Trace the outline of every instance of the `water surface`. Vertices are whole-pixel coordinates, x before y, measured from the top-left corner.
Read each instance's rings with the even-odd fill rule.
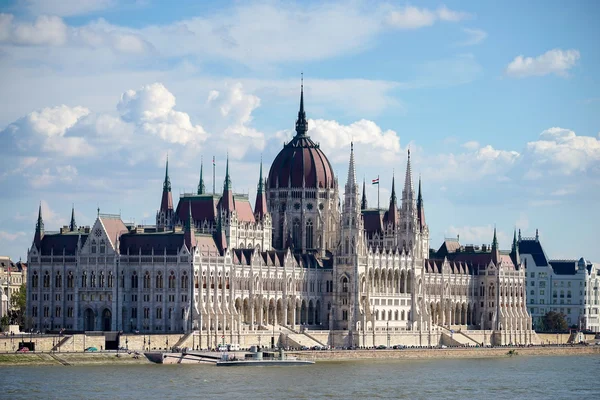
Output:
[[[481,359],[403,360],[375,360],[332,362],[319,362],[313,366],[295,367],[239,367],[219,368],[208,365],[150,365],[128,366],[124,365],[88,366],[20,366],[0,367],[0,399],[31,399],[35,398],[54,399],[175,399],[179,398],[228,399],[311,399],[316,398],[339,399],[357,398],[362,399],[500,399],[600,399],[600,355],[581,356],[523,356]]]

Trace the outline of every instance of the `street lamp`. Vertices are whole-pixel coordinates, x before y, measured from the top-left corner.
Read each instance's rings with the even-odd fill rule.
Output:
[[[390,341],[389,324],[389,319],[386,324],[387,326],[387,348],[391,347],[390,346]]]

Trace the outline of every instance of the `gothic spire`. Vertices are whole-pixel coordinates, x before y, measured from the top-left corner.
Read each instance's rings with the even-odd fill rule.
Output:
[[[169,176],[168,171],[168,154],[167,156],[165,172],[165,177],[163,185],[163,191],[170,192],[171,192],[171,185]]]
[[[395,206],[397,202],[397,199],[395,191],[395,174],[393,174],[392,184],[392,188],[390,200],[390,206],[391,208],[392,204]]]
[[[492,255],[492,260],[497,267],[498,264],[500,259],[500,255],[498,245],[497,235],[496,231],[496,227],[494,225],[494,234],[493,238],[491,251]]]
[[[257,194],[255,202],[254,212],[257,219],[261,219],[267,212],[267,207],[266,196],[264,188],[263,172],[262,167],[262,156],[261,158],[259,180],[257,190]]]
[[[517,247],[518,246],[517,235],[516,228],[515,228],[513,237],[512,250],[514,251]]]
[[[418,196],[417,203],[417,216],[420,229],[422,231],[426,224],[425,219],[425,214],[421,188],[421,177],[419,176]]]
[[[395,227],[399,220],[399,216],[397,204],[397,200],[395,190],[395,177],[393,174],[392,185],[392,189],[388,213],[388,220],[387,218],[388,223],[392,223]]]
[[[492,245],[492,249],[497,249],[498,245],[496,229],[495,225],[494,227],[494,231]]]
[[[196,245],[194,224],[191,207],[191,200],[188,203],[188,219],[185,226],[184,238],[186,245],[190,251]]]
[[[75,220],[74,209],[74,204],[72,207],[72,212],[71,219],[69,227],[69,230],[72,232],[74,232],[77,228]]]
[[[38,217],[36,225],[36,229],[34,237],[34,245],[39,246],[44,235],[44,225],[42,215],[41,202],[40,202],[38,214]]]
[[[197,194],[200,195],[205,194],[206,190],[205,189],[205,185],[203,179],[203,163],[201,160],[200,178],[197,190]]]
[[[303,136],[307,134],[308,128],[308,124],[306,118],[306,114],[304,109],[303,88],[303,75],[302,73],[301,84],[301,91],[300,106],[296,123],[296,130],[297,136]]]
[[[355,164],[353,148],[353,144],[351,141],[351,150],[349,164],[348,170],[347,183],[346,185],[348,189],[351,189],[356,186],[356,179]]]
[[[224,184],[224,191],[228,191],[231,190],[231,182],[229,172],[229,159],[227,154],[226,169],[226,174]]]
[[[368,208],[366,193],[366,183],[364,178],[363,181],[362,195],[361,206],[361,210],[364,210]]]
[[[407,163],[405,180],[403,193],[403,197],[408,200],[410,198],[414,198],[413,196],[414,190],[412,178],[412,173],[410,155],[410,149],[408,149],[408,158]]]

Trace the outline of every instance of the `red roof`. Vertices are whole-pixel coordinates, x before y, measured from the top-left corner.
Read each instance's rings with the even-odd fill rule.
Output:
[[[120,217],[116,217],[103,215],[100,215],[99,219],[103,225],[109,239],[114,247],[116,246],[117,240],[120,235],[124,233],[128,233],[128,229],[124,224]]]

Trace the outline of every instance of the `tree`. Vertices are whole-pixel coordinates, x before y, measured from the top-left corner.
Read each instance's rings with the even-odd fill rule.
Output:
[[[11,295],[10,302],[10,309],[9,315],[11,324],[18,325],[22,328],[24,327],[24,320],[26,309],[26,301],[27,297],[26,292],[26,285],[22,284],[20,288]]]
[[[553,311],[549,311],[549,312],[545,314],[542,320],[543,330],[547,332],[554,332],[565,331],[569,328],[564,314],[557,312]]]

